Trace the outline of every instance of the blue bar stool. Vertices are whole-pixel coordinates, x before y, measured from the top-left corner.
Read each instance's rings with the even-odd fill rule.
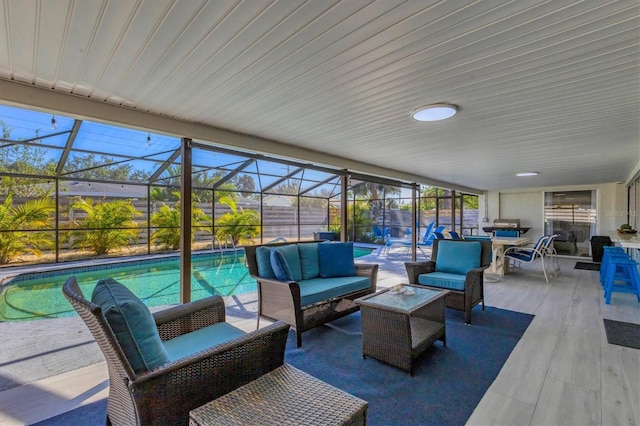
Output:
[[[603,255],[600,267],[600,281],[603,287],[604,287],[606,273],[608,268],[610,267],[610,259],[615,258],[628,258],[628,256],[624,249],[620,247],[609,246],[605,246],[603,251]]]
[[[609,260],[604,282],[604,295],[606,304],[610,304],[611,296],[613,291],[623,292],[635,294],[640,303],[640,276],[638,272],[638,263],[628,256],[625,258],[621,256],[612,256]]]

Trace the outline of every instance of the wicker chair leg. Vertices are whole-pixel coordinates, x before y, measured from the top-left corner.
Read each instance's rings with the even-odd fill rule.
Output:
[[[303,347],[302,346],[302,332],[300,331],[296,328],[296,334],[297,348]]]

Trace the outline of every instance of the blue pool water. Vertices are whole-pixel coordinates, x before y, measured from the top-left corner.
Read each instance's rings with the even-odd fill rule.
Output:
[[[111,277],[127,286],[150,307],[176,304],[180,302],[179,287],[180,277],[178,257],[165,258],[69,269],[58,271],[20,276],[0,287],[0,321],[20,321],[49,318],[57,318],[75,315],[75,311],[62,294],[61,287],[69,276],[75,276],[85,296],[89,299],[98,280]],[[192,283],[191,300],[197,300],[211,295],[230,296],[257,291],[256,283],[249,275],[244,263],[244,251],[234,253],[211,253],[194,255],[192,259]],[[371,253],[371,249],[355,248],[354,253],[355,258]]]

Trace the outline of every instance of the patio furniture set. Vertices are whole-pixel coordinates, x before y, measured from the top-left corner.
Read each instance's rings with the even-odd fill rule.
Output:
[[[361,309],[363,336],[363,357],[372,357],[412,373],[415,359],[438,339],[446,346],[445,306],[466,310],[476,304],[482,302],[482,269],[488,266],[486,248],[479,242],[454,242],[443,240],[434,242],[434,261],[406,266],[410,277],[417,272],[418,285],[402,285],[376,292],[377,265],[354,264],[351,243],[324,243],[316,242],[246,247],[246,258],[250,273],[257,280],[259,296],[258,316],[275,320],[273,324],[247,333],[226,322],[222,297],[214,296],[153,313],[123,285],[112,279],[102,280],[96,285],[90,301],[85,297],[73,276],[63,286],[64,294],[92,332],[107,361],[110,381],[107,415],[109,424],[189,424],[193,425],[242,424],[366,424],[367,402],[315,378],[285,363],[283,358],[290,326],[295,327],[297,346],[302,346],[302,332]],[[469,270],[456,266],[451,256],[463,261]]]

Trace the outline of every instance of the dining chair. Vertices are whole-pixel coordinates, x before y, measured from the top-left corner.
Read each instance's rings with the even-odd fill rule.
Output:
[[[546,282],[549,283],[549,282],[544,261],[545,257],[545,245],[550,236],[544,235],[539,239],[534,246],[529,248],[525,247],[515,247],[515,246],[507,248],[504,252],[505,261],[513,260],[515,265],[519,265],[522,263],[533,263],[539,259],[541,264]]]

